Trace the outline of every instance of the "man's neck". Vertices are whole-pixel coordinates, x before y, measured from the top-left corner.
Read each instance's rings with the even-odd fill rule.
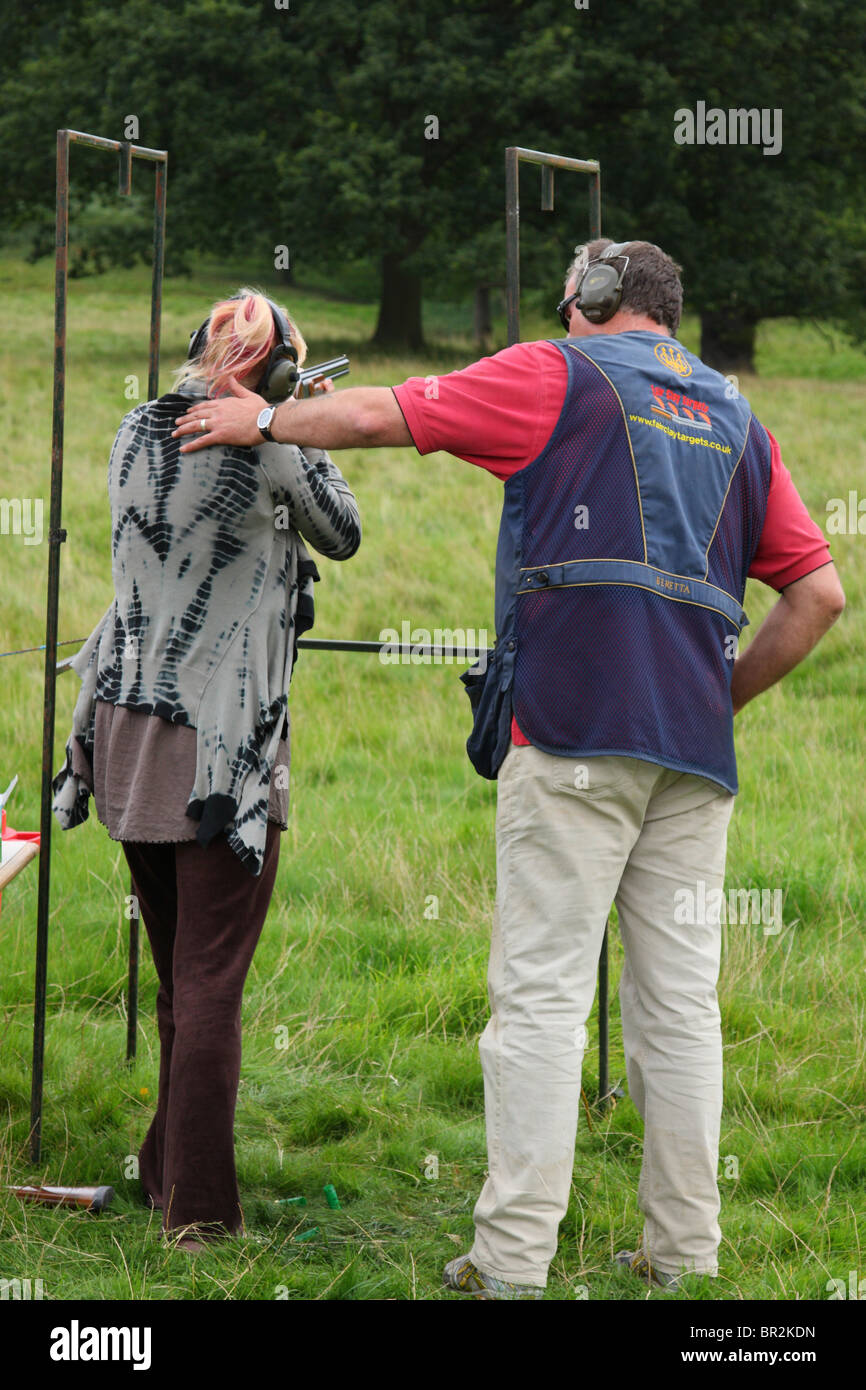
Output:
[[[620,310],[607,323],[593,324],[586,321],[580,325],[582,331],[572,336],[579,337],[639,331],[644,331],[663,336],[672,336],[666,326],[646,315],[640,315]]]

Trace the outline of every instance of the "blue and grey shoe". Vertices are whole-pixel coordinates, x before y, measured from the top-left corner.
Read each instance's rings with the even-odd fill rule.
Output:
[[[616,1253],[615,1260],[617,1264],[627,1268],[633,1273],[666,1292],[674,1293],[680,1290],[680,1276],[663,1272],[654,1267],[646,1254],[642,1251],[632,1251],[624,1250]]]
[[[443,1272],[443,1284],[445,1288],[480,1299],[493,1300],[541,1300],[545,1289],[535,1286],[518,1284],[504,1281],[480,1271],[467,1256],[456,1258],[447,1264]]]

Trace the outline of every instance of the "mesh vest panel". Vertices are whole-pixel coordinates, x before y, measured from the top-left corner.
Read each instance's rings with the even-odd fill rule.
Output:
[[[510,572],[497,574],[497,630],[517,640],[512,705],[520,730],[538,747],[568,756],[618,753],[705,775],[735,792],[737,788],[730,689],[735,640],[746,577],[763,525],[770,477],[770,446],[766,433],[741,397],[729,401],[724,379],[670,339],[689,371],[688,388],[706,403],[708,424],[680,423],[653,407],[652,387],[666,378],[652,351],[659,335],[639,333],[581,340],[579,353],[559,342],[569,364],[569,386],[557,427],[539,458],[507,482],[499,556]],[[581,583],[579,561],[632,562],[631,576],[647,563],[657,566],[670,595],[630,582]],[[525,593],[526,573],[543,566],[557,566],[556,587]],[[690,590],[668,575],[700,581],[701,603],[674,596]],[[702,605],[726,599],[726,614]]]

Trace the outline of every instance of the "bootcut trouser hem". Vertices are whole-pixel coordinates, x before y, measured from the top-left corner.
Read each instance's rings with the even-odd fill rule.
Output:
[[[269,822],[262,873],[254,878],[221,835],[204,849],[195,841],[161,844],[122,841],[159,977],[157,1012],[160,1043],[159,1089],[156,1112],[139,1154],[139,1174],[143,1189],[163,1212],[163,1231],[172,1236],[186,1234],[203,1239],[243,1233],[243,1223],[234,1154],[234,1118],[241,1066],[241,1004],[245,980],[268,910],[279,858],[280,830]]]
[[[530,1279],[523,1273],[519,1271],[501,1269],[492,1267],[489,1262],[483,1262],[483,1258],[473,1246],[468,1256],[480,1273],[508,1283],[543,1289],[547,1288],[547,1280]]]

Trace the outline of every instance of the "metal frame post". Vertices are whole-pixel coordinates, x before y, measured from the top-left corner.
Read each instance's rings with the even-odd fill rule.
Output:
[[[75,130],[63,129],[57,131],[56,182],[55,305],[51,479],[46,626],[40,843],[31,1100],[30,1151],[34,1163],[40,1159],[43,1091],[52,810],[52,789],[56,696],[60,547],[67,535],[61,525],[66,363],[66,330],[68,273],[69,153],[71,143],[112,151],[119,155],[119,194],[128,195],[131,190],[132,164],[135,158],[156,164],[148,389],[151,400],[157,395],[165,230],[167,151],[152,149]],[[130,919],[130,952],[127,1057],[134,1055],[137,1006],[138,918]]]
[[[593,240],[601,235],[601,202],[600,165],[597,160],[581,160],[519,147],[508,147],[505,152],[506,200],[506,290],[507,334],[509,346],[519,341],[519,306],[520,284],[519,253],[519,168],[521,161],[541,165],[541,210],[554,211],[554,186],[555,170],[560,169],[590,174],[590,236]]]
[[[600,165],[598,161],[576,159],[519,147],[508,147],[505,152],[506,206],[506,294],[507,334],[509,347],[519,341],[519,308],[520,286],[519,247],[519,167],[521,162],[541,165],[541,210],[553,212],[555,170],[560,169],[590,174],[589,199],[590,239],[601,236],[601,198]],[[598,969],[598,1013],[599,1071],[597,1105],[603,1109],[609,1106],[611,1099],[609,1073],[608,937],[608,928],[606,924],[600,951]]]

